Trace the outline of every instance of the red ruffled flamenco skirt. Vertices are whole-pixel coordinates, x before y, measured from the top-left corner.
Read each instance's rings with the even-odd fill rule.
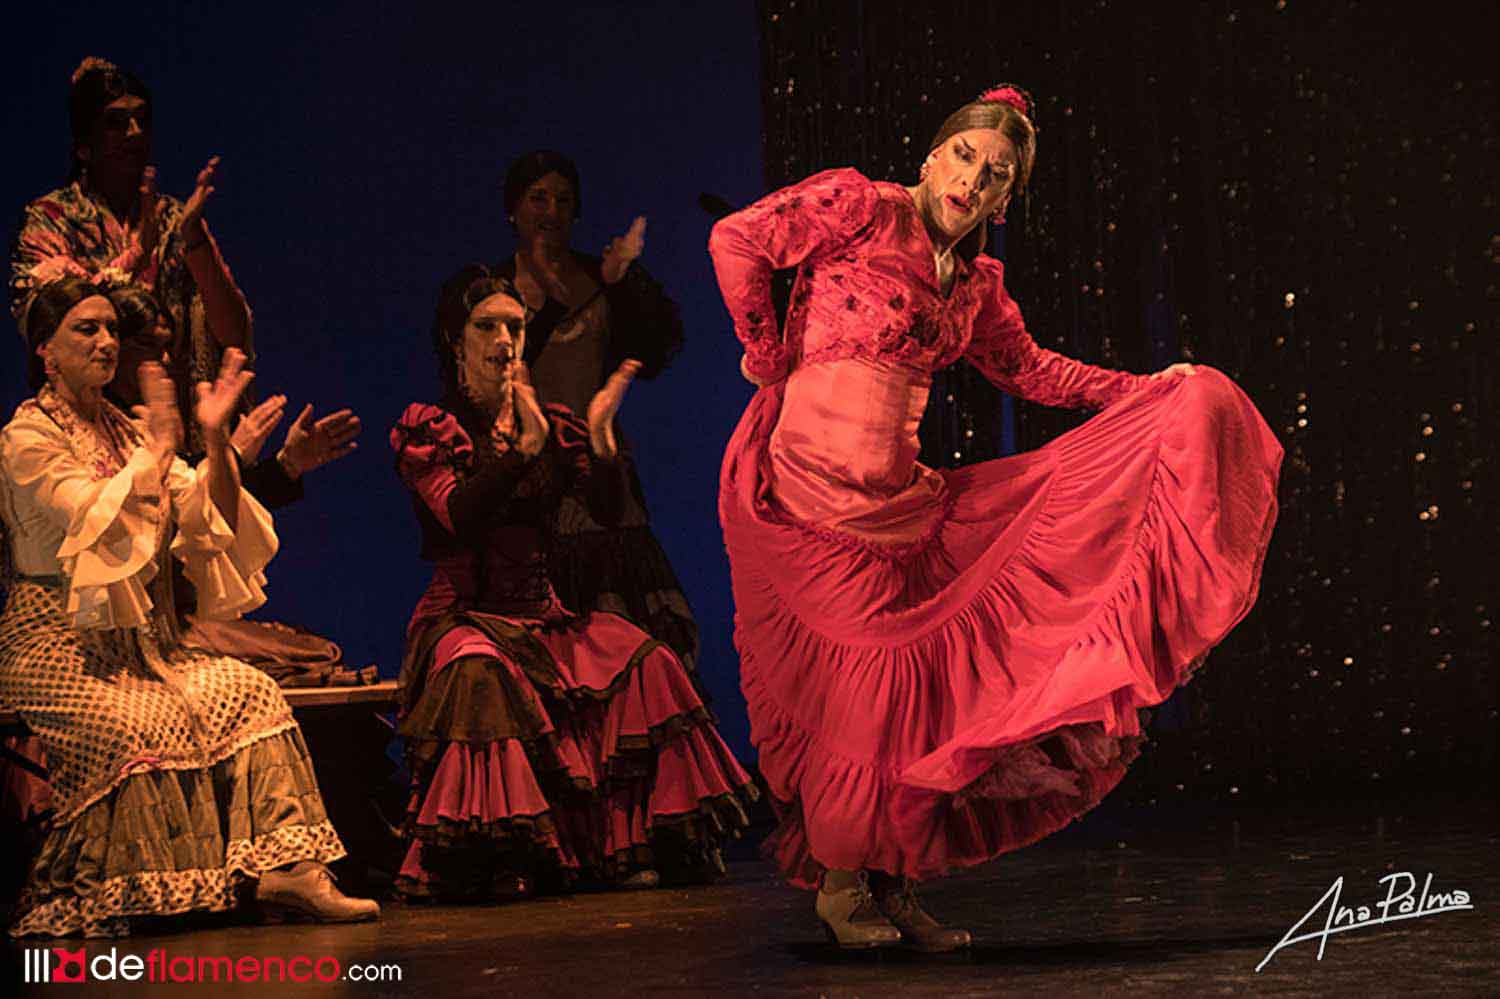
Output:
[[[686,671],[671,650],[623,619],[604,612],[543,622],[513,619],[474,611],[449,611],[412,628],[402,682],[408,697],[398,732],[405,738],[413,785],[405,826],[410,843],[397,883],[404,893],[417,896],[485,895],[489,886],[527,875],[559,876],[564,885],[580,875],[618,880],[643,867],[659,866],[663,848],[691,874],[711,873],[721,841],[746,824],[742,802],[755,795],[753,785],[720,738]]]
[[[851,360],[808,368],[756,394],[729,444],[721,475],[720,514],[731,563],[742,679],[761,769],[777,802],[782,824],[768,847],[791,883],[814,888],[824,868],[868,868],[922,879],[987,860],[1045,837],[1095,805],[1121,780],[1141,738],[1137,709],[1161,703],[1252,607],[1274,519],[1282,449],[1248,398],[1214,369],[1152,382],[1040,450],[943,473],[915,464],[915,434],[927,386],[887,367]]]

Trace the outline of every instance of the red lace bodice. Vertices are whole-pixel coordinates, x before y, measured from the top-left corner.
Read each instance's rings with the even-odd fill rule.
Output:
[[[519,460],[487,498],[483,531],[465,536],[455,521],[452,498],[486,461],[506,460],[483,454],[455,414],[438,406],[416,403],[409,405],[389,434],[399,476],[411,495],[423,534],[422,555],[436,564],[433,580],[413,615],[413,623],[454,606],[528,618],[554,618],[565,614],[550,583],[547,558],[551,519],[564,492],[572,490],[585,497],[594,487],[604,490],[615,484],[607,476],[595,476],[587,442],[588,427],[563,407],[547,406],[545,411],[551,430],[547,445],[535,459]]]
[[[1042,404],[1100,409],[1144,384],[1145,377],[1092,366],[1039,347],[1027,332],[1019,309],[1004,287],[1002,263],[982,254],[969,264],[958,259],[951,290],[946,298],[939,287],[931,244],[910,194],[898,184],[872,182],[851,168],[826,171],[770,195],[715,225],[709,244],[721,290],[745,350],[746,371],[765,384],[786,377],[792,369],[852,357],[909,367],[920,378],[963,357],[1005,391]],[[783,332],[777,329],[771,297],[772,271],[795,266],[799,270]]]

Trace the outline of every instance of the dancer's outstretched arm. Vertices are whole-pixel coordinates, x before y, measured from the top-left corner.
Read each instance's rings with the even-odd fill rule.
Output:
[[[973,327],[973,339],[964,357],[997,387],[1026,400],[1059,407],[1101,409],[1149,383],[1151,378],[1092,365],[1040,347],[1027,331],[1018,305],[1009,295],[1003,284],[1003,264],[984,256],[975,259],[976,279],[990,282],[987,296]]]

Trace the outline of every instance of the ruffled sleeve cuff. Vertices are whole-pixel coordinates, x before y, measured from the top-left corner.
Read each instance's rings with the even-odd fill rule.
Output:
[[[178,496],[177,533],[170,550],[183,564],[184,572],[196,591],[197,615],[205,619],[231,619],[261,606],[266,601],[264,569],[279,548],[270,513],[244,489],[240,489],[236,531],[232,531],[210,498],[203,465],[184,473],[192,477],[191,485]]]
[[[145,587],[156,575],[155,555],[161,528],[163,496],[154,458],[146,448],[137,448],[121,471],[106,482],[95,500],[80,507],[56,555],[69,586],[65,611],[79,629],[107,629],[135,627],[146,622],[153,606]]]
[[[785,379],[789,375],[790,361],[789,352],[781,342],[762,340],[746,342],[741,364],[742,373],[756,384],[763,387]]]

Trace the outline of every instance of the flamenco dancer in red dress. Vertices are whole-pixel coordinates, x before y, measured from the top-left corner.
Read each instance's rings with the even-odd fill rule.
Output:
[[[729,444],[721,473],[720,516],[731,561],[742,680],[762,769],[779,806],[781,824],[769,847],[791,883],[818,890],[816,913],[842,946],[908,945],[941,951],[968,945],[969,932],[940,925],[917,904],[913,882],[994,858],[1048,835],[1097,804],[1122,778],[1142,738],[1136,710],[1165,700],[1252,607],[1275,514],[1281,447],[1247,396],[1211,367],[1176,365],[1149,377],[1097,368],[1037,347],[1004,285],[1002,264],[982,253],[985,223],[999,221],[1033,168],[1035,136],[1026,95],[1006,85],[960,108],[941,126],[914,187],[871,181],[849,168],[820,173],[717,223],[709,243],[721,289],[744,349],[742,372],[760,386]],[[919,465],[917,431],[933,372],[963,357],[1003,390],[1034,402],[1103,411],[1040,450],[947,472]],[[772,270],[796,266],[799,272],[784,330],[776,327],[770,293]]]
[[[548,575],[549,524],[564,495],[578,496],[601,524],[613,524],[622,510],[629,476],[613,431],[614,417],[640,362],[625,360],[589,403],[586,421],[560,406],[540,406],[522,363],[526,312],[518,288],[487,268],[463,268],[442,289],[433,335],[446,392],[442,405],[412,404],[390,433],[398,470],[422,526],[423,555],[434,563],[434,576],[412,615],[401,677],[401,724],[413,786],[405,828],[409,845],[396,885],[401,895],[414,900],[505,899],[527,894],[539,883],[563,888],[583,877],[627,888],[654,887],[663,861],[690,878],[721,870],[720,843],[743,827],[755,787],[719,737],[686,669],[671,649],[616,614],[575,613],[560,604]]]

